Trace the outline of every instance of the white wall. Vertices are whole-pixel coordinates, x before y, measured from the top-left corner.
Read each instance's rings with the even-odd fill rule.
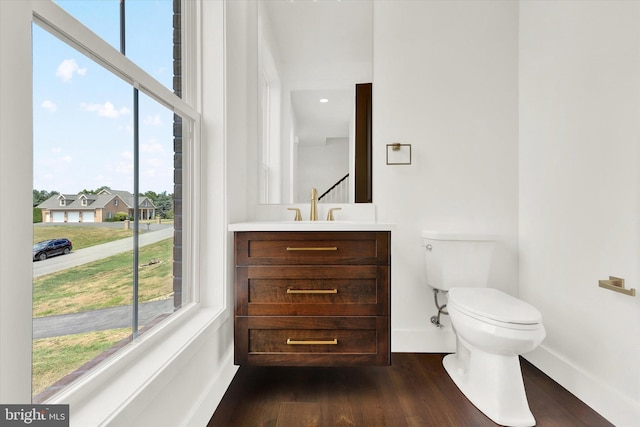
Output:
[[[256,5],[257,33],[245,31],[252,25],[247,22],[248,26],[242,27],[244,38],[255,34],[256,38],[258,69],[257,75],[258,81],[258,104],[249,108],[256,108],[258,112],[259,128],[257,141],[259,146],[258,151],[259,163],[268,169],[259,175],[264,181],[259,184],[260,188],[264,190],[259,199],[265,203],[282,203],[289,200],[290,174],[288,134],[290,124],[285,113],[290,107],[289,97],[283,95],[280,54],[271,22],[263,1]]]
[[[453,350],[452,331],[435,329],[428,320],[435,313],[431,293],[425,288],[420,232],[423,228],[497,233],[501,238],[491,276],[493,285],[534,304],[542,312],[548,336],[539,349],[526,357],[618,426],[633,426],[639,416],[640,300],[598,288],[597,281],[611,275],[626,277],[628,286],[639,289],[640,211],[640,2],[621,2],[379,1],[374,2],[373,195],[379,221],[396,223],[392,236],[392,351],[436,352]],[[385,145],[394,142],[413,144],[412,166],[385,166]],[[249,210],[253,210],[255,197],[249,196]]]
[[[373,200],[377,207],[379,221],[397,224],[392,234],[392,351],[419,351],[430,352],[453,351],[454,341],[450,326],[440,331],[430,323],[430,317],[436,313],[432,294],[425,284],[421,230],[490,232],[499,235],[491,276],[492,285],[513,294],[517,294],[518,168],[517,123],[518,93],[518,6],[516,2],[469,1],[443,2],[413,1],[374,1],[373,164]],[[409,166],[387,166],[385,145],[395,142],[412,145],[413,164]]]
[[[318,145],[312,144],[307,145],[303,144],[298,144],[297,155],[297,166],[298,170],[296,182],[297,186],[297,192],[295,200],[299,202],[303,202],[310,199],[310,189],[314,187],[318,190],[318,196],[320,196],[349,172],[349,138],[329,138],[325,144]]]
[[[257,54],[257,11],[254,3],[243,1],[228,1],[226,5],[225,39],[226,59],[225,93],[227,128],[226,132],[227,166],[227,196],[228,222],[246,221],[248,208],[258,200],[257,184],[258,180],[257,170],[258,160],[257,146],[258,128],[257,86],[258,82],[257,69],[258,65]]]
[[[31,360],[30,355],[32,328],[31,312],[32,288],[32,262],[24,255],[32,244],[32,168],[33,148],[30,142],[32,138],[32,120],[31,43],[30,36],[31,8],[22,2],[1,1],[0,6],[0,108],[0,207],[0,241],[12,243],[0,245],[0,400],[3,404],[31,402]]]
[[[547,337],[540,348],[528,356],[535,364],[618,426],[635,426],[640,415],[640,299],[598,288],[598,281],[611,275],[626,278],[628,287],[639,289],[640,196],[640,2],[595,1],[587,2],[558,1],[554,2],[522,2],[520,8],[520,293],[522,297],[540,309],[547,329]]]

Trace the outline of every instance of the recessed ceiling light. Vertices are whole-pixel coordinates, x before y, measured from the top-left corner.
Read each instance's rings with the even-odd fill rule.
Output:
[[[327,98],[323,98],[319,100],[321,101],[319,102],[323,103],[327,103],[329,100]]]

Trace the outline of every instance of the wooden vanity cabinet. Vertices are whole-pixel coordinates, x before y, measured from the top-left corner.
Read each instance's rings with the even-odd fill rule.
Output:
[[[344,365],[390,365],[390,231],[253,231],[235,233],[235,363],[239,365],[321,366]]]

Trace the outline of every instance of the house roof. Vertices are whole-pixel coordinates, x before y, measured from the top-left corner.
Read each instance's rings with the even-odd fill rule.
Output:
[[[55,194],[37,206],[39,209],[56,210],[76,210],[99,209],[104,208],[116,198],[122,201],[128,209],[133,209],[134,205],[134,200],[133,195],[127,191],[115,190],[103,190],[96,194],[87,194],[83,193],[73,194]],[[145,196],[139,197],[139,206],[155,208],[152,200]],[[60,206],[60,199],[66,200],[66,206]],[[86,205],[81,204],[86,198]],[[145,200],[147,203],[145,206]]]

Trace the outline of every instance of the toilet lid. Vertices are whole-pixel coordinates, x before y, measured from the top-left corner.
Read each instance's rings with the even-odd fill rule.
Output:
[[[509,295],[496,289],[488,288],[453,288],[449,290],[449,297],[448,304],[454,305],[461,310],[477,317],[487,318],[493,321],[512,324],[525,325],[531,325],[540,324],[542,320],[542,316],[536,308],[525,302]]]

